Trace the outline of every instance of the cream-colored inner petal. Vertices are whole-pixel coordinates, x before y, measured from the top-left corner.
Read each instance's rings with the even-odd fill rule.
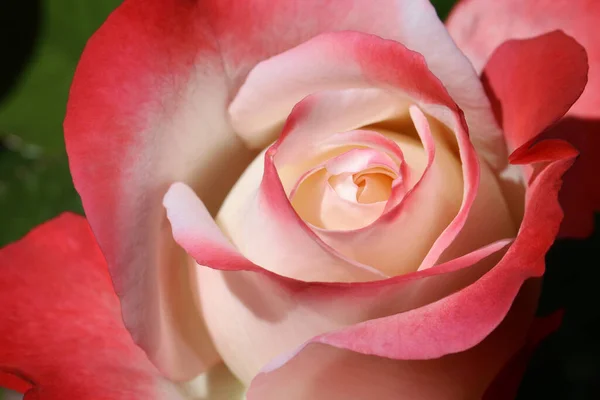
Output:
[[[387,201],[391,195],[393,179],[395,178],[384,172],[366,172],[354,175],[353,179],[358,188],[356,199],[359,203],[363,203],[368,204],[383,201]]]
[[[292,190],[289,197],[292,205],[300,217],[306,222],[316,228],[332,230],[349,230],[361,228],[375,221],[382,214],[391,195],[394,185],[397,191],[403,180],[401,174],[401,167],[402,159],[394,158],[379,150],[360,148],[356,148],[348,151],[323,163],[302,176]]]

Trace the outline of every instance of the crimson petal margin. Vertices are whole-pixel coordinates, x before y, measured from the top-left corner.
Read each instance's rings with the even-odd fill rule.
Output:
[[[0,387],[5,386],[25,392],[25,400],[61,400],[67,398],[90,400],[102,398],[114,400],[182,399],[170,384],[166,383],[141,349],[136,346],[121,321],[119,302],[114,292],[105,261],[85,218],[72,214],[64,214],[36,228],[22,239],[0,250],[0,302],[2,309],[0,316]],[[9,378],[6,373],[19,377],[27,386]]]
[[[325,17],[327,13],[340,14],[346,11],[344,26],[331,26],[323,31],[354,31],[372,34],[401,43],[408,48],[423,55],[431,71],[439,78],[466,115],[466,120],[473,129],[473,140],[488,162],[498,168],[506,163],[506,151],[501,134],[490,112],[490,105],[482,90],[471,65],[450,38],[447,31],[439,21],[436,11],[428,0],[381,0],[375,8],[369,0],[354,1],[331,1],[325,5],[319,1],[319,17]],[[294,50],[283,52],[257,65],[249,74],[229,109],[234,127],[247,142],[267,144],[276,136],[263,133],[272,125],[285,120],[295,104],[306,96],[333,86],[340,88],[338,80],[336,84],[328,79],[324,80],[322,74],[328,67],[321,64],[320,57],[296,57],[301,51]],[[358,13],[361,21],[370,23],[362,26],[356,24],[354,19]],[[431,38],[435,38],[435,45],[431,46]],[[377,15],[373,17],[373,10],[378,10]],[[352,11],[344,10],[348,6]],[[245,20],[251,17],[244,15]],[[311,20],[316,16],[310,15]]]
[[[512,164],[525,153],[531,155],[529,146],[537,140],[544,139],[538,145],[546,146],[550,140],[566,140],[575,144],[583,155],[567,173],[560,197],[561,203],[565,211],[565,217],[561,230],[561,236],[583,237],[593,232],[593,210],[600,210],[600,189],[596,182],[595,172],[598,159],[590,156],[600,148],[600,141],[596,139],[600,133],[600,124],[570,117],[560,120],[578,99],[587,84],[588,61],[585,49],[572,38],[559,31],[554,31],[531,39],[511,40],[504,43],[493,53],[483,73],[484,85],[492,101],[495,112],[504,128],[509,148],[514,151],[509,159]],[[525,166],[523,175],[530,176],[532,169]],[[528,164],[527,160],[520,160],[518,164]]]
[[[567,140],[578,148],[580,155],[574,166],[565,174],[563,189],[560,194],[560,201],[565,210],[565,215],[559,236],[581,238],[591,235],[594,228],[594,212],[600,211],[600,187],[597,183],[597,177],[594,171],[600,170],[600,57],[600,46],[596,45],[600,34],[600,2],[592,0],[507,0],[490,2],[483,0],[462,0],[454,9],[447,22],[449,31],[460,47],[473,63],[478,71],[482,71],[486,63],[498,46],[510,39],[521,39],[530,38],[559,29],[572,37],[586,49],[589,66],[587,85],[581,96],[571,108],[563,120],[542,135],[546,137]],[[548,59],[546,63],[551,64],[554,60]]]

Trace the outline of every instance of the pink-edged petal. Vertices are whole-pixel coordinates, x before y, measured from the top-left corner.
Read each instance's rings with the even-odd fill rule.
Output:
[[[302,15],[314,22],[310,26],[322,23],[327,27],[323,31],[353,30],[372,34],[401,43],[410,49],[423,54],[429,67],[442,82],[459,105],[465,112],[468,123],[473,129],[473,138],[488,160],[497,166],[505,163],[506,154],[500,133],[493,119],[488,101],[472,67],[450,38],[429,1],[421,0],[398,1],[394,0],[383,0],[376,8],[367,0],[359,0],[351,2],[333,1],[325,4],[309,0],[288,9],[285,16],[277,15],[284,2],[279,2],[274,6],[269,3],[270,11],[257,18],[276,38],[285,29],[280,27],[291,19],[304,29],[310,29],[302,19]],[[307,95],[329,88],[342,89],[345,81],[337,69],[323,60],[328,54],[318,48],[307,52],[304,44],[288,52],[271,52],[270,56],[281,53],[263,62],[251,71],[230,107],[232,122],[242,137],[249,143],[265,145],[275,137],[272,129],[285,120],[294,105]],[[245,7],[237,7],[231,18],[242,18],[246,22],[262,9],[255,4],[255,11]],[[237,40],[238,28],[229,33],[225,46],[225,58],[240,50],[228,49],[226,45],[232,40]],[[270,49],[273,44],[263,39],[264,49]],[[435,46],[431,46],[431,38],[435,38]],[[283,19],[274,22],[274,15]]]
[[[593,228],[594,210],[600,210],[600,195],[595,174],[599,160],[595,155],[600,149],[600,134],[600,123],[568,117],[551,126],[565,114],[576,100],[586,84],[587,61],[585,50],[571,38],[560,32],[553,32],[531,39],[509,41],[500,46],[492,56],[484,72],[484,78],[489,94],[495,99],[494,106],[504,128],[510,148],[517,149],[511,156],[511,160],[520,157],[520,153],[530,153],[527,147],[536,137],[564,139],[576,145],[582,155],[565,176],[565,182],[560,197],[565,214],[561,236],[584,237],[590,234]],[[520,160],[521,165],[528,160]],[[546,141],[538,143],[543,146]]]
[[[251,156],[227,125],[225,111],[228,98],[228,89],[221,61],[205,10],[196,2],[153,0],[126,0],[109,18],[88,43],[75,74],[64,124],[65,137],[72,175],[91,225],[107,260],[116,291],[121,300],[124,320],[134,339],[165,374],[174,379],[189,379],[220,360],[193,303],[188,277],[188,259],[174,243],[167,228],[161,200],[170,183],[176,180],[187,181],[195,187],[212,210],[216,209]]]
[[[556,237],[562,216],[562,212],[557,197],[562,175],[572,164],[576,152],[564,153],[564,158],[554,161],[539,173],[528,188],[525,216],[514,244],[500,262],[489,272],[472,285],[435,303],[387,318],[369,321],[344,330],[323,336],[319,341],[361,352],[395,358],[435,358],[447,353],[463,351],[477,344],[502,321],[521,286],[527,278],[542,276],[544,269],[543,256]],[[390,343],[389,335],[401,335],[411,333],[411,340]]]
[[[561,231],[561,236],[572,237],[586,237],[593,231],[593,212],[600,210],[600,197],[596,177],[593,171],[600,169],[598,153],[600,146],[597,139],[600,135],[600,50],[596,40],[600,35],[600,26],[597,22],[600,17],[600,3],[593,0],[531,0],[527,1],[511,0],[492,2],[477,0],[462,0],[448,20],[449,30],[461,48],[473,62],[478,70],[482,70],[493,51],[506,40],[516,38],[529,38],[558,29],[562,30],[572,37],[586,49],[589,67],[588,80],[586,88],[567,114],[569,120],[561,121],[547,133],[546,137],[555,137],[569,141],[577,147],[581,154],[574,166],[564,177],[565,183],[560,195],[562,205],[565,210],[565,217]],[[573,60],[573,65],[581,63],[580,56]],[[550,65],[555,61],[550,59],[545,61]],[[550,103],[543,103],[543,107],[547,107]],[[571,92],[574,88],[568,88],[567,92]],[[564,59],[561,55],[558,60]]]
[[[334,283],[304,282],[279,276],[247,260],[224,237],[200,201],[185,187],[174,185],[165,200],[175,239],[198,261],[199,303],[220,353],[229,367],[246,384],[269,359],[280,353],[289,351],[314,336],[359,322],[404,312],[438,300],[475,281],[489,270],[505,253],[509,241],[500,241],[465,256],[428,270],[376,282],[356,283]]]
[[[268,270],[285,276],[316,281],[345,282],[378,280],[387,277],[371,268],[354,263],[339,256],[333,251],[312,238],[310,228],[305,228],[291,207],[281,187],[269,187],[264,194],[259,192],[254,199],[249,199],[247,212],[236,216],[242,220],[235,228],[246,230],[249,238],[253,233],[255,240],[246,242],[242,245],[236,244],[244,256]],[[164,202],[170,222],[179,236],[175,236],[176,241],[189,252],[192,245],[198,251],[202,250],[203,242],[198,242],[199,228],[207,224],[202,222],[211,219],[202,202],[188,186],[178,183],[172,186],[165,197]],[[213,241],[212,236],[216,236],[220,231],[213,222],[211,230],[202,233],[205,240]],[[274,203],[284,200],[290,212],[281,211],[281,207]],[[231,237],[237,234],[230,229],[226,233]],[[232,245],[227,242],[228,246],[233,249]]]
[[[383,112],[390,117],[406,119],[408,112],[408,100],[383,89],[374,87],[367,89],[354,89],[341,92],[325,91],[308,97],[299,103],[293,112],[280,138],[276,143],[276,154],[274,159],[278,174],[287,193],[290,194],[291,188],[306,171],[353,147],[364,146],[378,150],[392,157],[405,171],[412,163],[419,167],[422,162],[414,158],[405,160],[400,146],[419,147],[418,141],[407,135],[397,135],[390,137],[384,129],[374,130],[368,128],[356,129],[375,123],[373,116]],[[419,174],[415,172],[414,180],[418,179]]]
[[[439,256],[452,241],[465,222],[477,190],[479,170],[477,156],[467,133],[467,129],[462,114],[441,83],[429,70],[422,56],[395,42],[356,32],[338,32],[320,35],[293,50],[304,56],[321,54],[321,59],[336,70],[335,80],[354,83],[354,87],[367,87],[384,89],[394,96],[397,102],[404,105],[415,103],[425,112],[441,121],[455,133],[462,164],[462,177],[464,189],[459,211],[453,221],[453,215],[441,221],[437,218],[431,218],[440,229],[429,234],[432,242],[445,229],[427,259],[427,265],[433,265]],[[330,117],[343,111],[335,101],[335,96],[326,93],[309,96],[296,106],[287,121],[280,139],[266,152],[265,175],[258,193],[271,202],[267,210],[274,209],[294,217],[290,206],[276,188],[280,185],[275,174],[270,172],[271,162],[275,163],[277,170],[281,176],[280,163],[291,162],[294,156],[298,157],[304,144],[309,147],[315,135],[326,135],[320,132],[340,132],[338,119]],[[368,227],[370,231],[319,233],[323,241],[350,258],[389,273],[395,269],[404,272],[417,268],[425,254],[414,252],[415,260],[406,268],[396,262],[398,255],[390,257],[389,252],[398,242],[388,245],[394,236],[388,234],[393,228],[396,235],[400,225],[394,220],[396,216],[411,214],[407,212],[388,213],[386,220]],[[253,261],[259,260],[252,251],[264,253],[256,243],[257,239],[272,243],[268,236],[253,234],[251,227],[255,225],[241,218],[253,212],[251,203],[244,210],[232,215],[224,225],[233,242]],[[444,183],[451,188],[450,180],[438,176],[435,184],[429,186],[434,188]],[[447,151],[446,166],[458,163]],[[428,229],[427,224],[421,224],[420,230]],[[386,262],[395,264],[390,266],[379,265]],[[306,230],[306,226],[299,226],[298,230]],[[357,253],[365,250],[364,257]],[[372,256],[379,256],[378,260],[372,260]],[[429,202],[437,200],[429,196]],[[306,132],[305,137],[297,132]],[[430,207],[434,211],[441,207]],[[365,238],[369,238],[369,243],[364,242]]]
[[[565,159],[556,159],[540,171],[529,187],[525,217],[517,238],[497,265],[475,282],[450,295],[419,308],[381,318],[371,320],[317,336],[290,352],[281,355],[264,368],[255,380],[248,393],[249,397],[264,398],[272,390],[280,394],[279,379],[287,375],[286,369],[299,373],[313,363],[314,355],[309,352],[316,346],[324,355],[328,346],[340,350],[347,355],[351,352],[397,360],[426,360],[435,359],[454,353],[468,352],[493,337],[493,332],[511,319],[509,311],[514,302],[517,313],[527,313],[530,322],[537,303],[537,295],[526,297],[526,306],[521,305],[517,294],[521,291],[530,292],[524,284],[527,279],[541,276],[544,271],[544,255],[556,237],[562,216],[558,196],[562,174],[572,165],[575,153],[564,153]],[[521,322],[511,325],[518,330],[523,339],[529,325]],[[519,346],[509,339],[513,345],[512,352],[503,355],[505,363]],[[311,387],[315,394],[319,393],[319,388]],[[339,353],[330,356],[334,359],[341,357]],[[341,364],[351,366],[350,359]],[[504,362],[496,364],[497,372]],[[485,390],[485,386],[479,388],[479,395]],[[488,383],[493,379],[488,375]],[[458,393],[457,398],[465,398]]]
[[[172,386],[166,384],[141,349],[136,346],[122,323],[119,303],[106,268],[106,263],[86,220],[82,217],[71,214],[64,214],[36,228],[23,239],[0,250],[0,302],[2,309],[0,317],[0,371],[11,374],[29,383],[31,389],[27,390],[25,399],[56,400],[68,398],[87,399],[180,399]],[[11,387],[23,390],[23,386],[13,382]],[[1,386],[7,383],[0,372]]]
[[[413,106],[410,113],[427,155],[427,166],[421,178],[416,184],[400,201],[390,200],[386,214],[372,224],[363,228],[351,231],[337,231],[317,230],[319,236],[334,248],[351,258],[375,267],[391,276],[414,271],[421,265],[428,253],[435,260],[453,238],[449,233],[441,234],[452,224],[461,224],[462,215],[466,215],[473,200],[472,198],[463,199],[461,208],[461,194],[465,192],[472,196],[473,186],[477,187],[477,182],[472,177],[471,173],[478,173],[477,164],[466,164],[474,168],[466,172],[467,185],[463,185],[461,167],[454,155],[439,141],[435,142],[426,118],[418,108]],[[431,248],[437,240],[439,244],[435,249]],[[455,219],[460,210],[461,215]],[[436,153],[436,146],[440,147]]]
[[[503,127],[508,145],[511,152],[536,138],[544,129],[560,119],[580,96],[587,82],[587,58],[585,49],[572,38],[559,31],[555,31],[532,39],[507,41],[494,51],[483,73],[483,79],[494,105],[496,114]]]
[[[490,2],[485,0],[461,0],[450,15],[447,24],[450,33],[461,49],[469,58],[478,71],[482,71],[495,50],[504,42],[511,39],[521,39],[530,38],[559,29],[572,37],[586,49],[590,66],[588,87],[569,113],[577,116],[597,118],[600,114],[600,47],[596,44],[600,33],[598,21],[600,17],[600,3],[594,0],[507,0]],[[555,60],[547,59],[549,64]]]
[[[481,343],[466,351],[430,360],[399,360],[358,353],[316,342],[304,346],[292,356],[281,355],[264,368],[251,384],[247,394],[248,400],[262,399],[267,400],[283,398],[296,399],[332,400],[373,398],[385,400],[392,400],[400,398],[427,400],[445,400],[480,399],[490,381],[522,343],[533,314],[537,298],[537,287],[529,285],[516,300],[513,308],[503,323]],[[395,340],[410,340],[410,336],[395,338]]]

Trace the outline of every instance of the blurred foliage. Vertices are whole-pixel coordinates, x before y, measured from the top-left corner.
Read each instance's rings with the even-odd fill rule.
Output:
[[[78,59],[88,38],[121,0],[5,0],[0,3],[0,31],[3,59],[0,70],[0,246],[19,238],[34,226],[66,210],[82,212],[81,204],[71,182],[62,134],[62,125],[70,82]],[[564,322],[560,330],[544,341],[534,356],[520,391],[519,399],[549,398],[564,399],[600,399],[600,319],[595,285],[600,279],[600,262],[598,248],[600,236],[597,232],[596,237],[583,241],[563,241],[556,244],[548,255],[548,267],[539,312],[542,316],[562,307],[566,309]],[[441,18],[445,18],[453,4],[454,0],[432,0]]]
[[[18,239],[34,226],[66,210],[82,212],[81,205],[70,178],[62,133],[62,126],[70,83],[79,57],[87,40],[118,4],[120,0],[96,0],[92,1],[70,0],[22,0],[2,2],[0,6],[0,32],[2,39],[9,39],[8,45],[2,48],[3,57],[0,82],[0,219],[2,226],[0,233],[0,245]]]
[[[87,40],[106,18],[110,11],[119,4],[120,0],[96,0],[92,1],[70,0],[47,0],[40,4],[36,1],[27,0],[10,2],[11,11],[4,11],[5,15],[16,16],[29,21],[27,13],[31,13],[30,17],[39,20],[39,27],[35,28],[39,33],[35,39],[35,47],[28,65],[19,78],[17,87],[7,94],[0,108],[0,130],[7,133],[18,136],[28,143],[37,145],[44,149],[44,153],[65,153],[62,138],[62,124],[70,84],[78,59]],[[9,51],[19,51],[18,46],[10,46]],[[10,62],[10,54],[4,62]],[[19,20],[12,23],[18,24]]]

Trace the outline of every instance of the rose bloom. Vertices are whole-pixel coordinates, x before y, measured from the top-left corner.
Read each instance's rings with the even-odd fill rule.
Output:
[[[600,106],[600,2],[593,0],[467,0],[458,4],[445,27],[427,0],[125,0],[87,44],[73,80],[64,128],[72,175],[88,218],[64,213],[1,251],[0,384],[26,394],[25,399],[247,399],[251,400],[410,399],[510,399],[519,384],[519,357],[531,347],[540,324],[533,324],[546,252],[558,236],[585,237],[593,230],[593,214],[600,204],[600,187],[593,179],[599,163],[591,152],[600,148],[596,127]]]

